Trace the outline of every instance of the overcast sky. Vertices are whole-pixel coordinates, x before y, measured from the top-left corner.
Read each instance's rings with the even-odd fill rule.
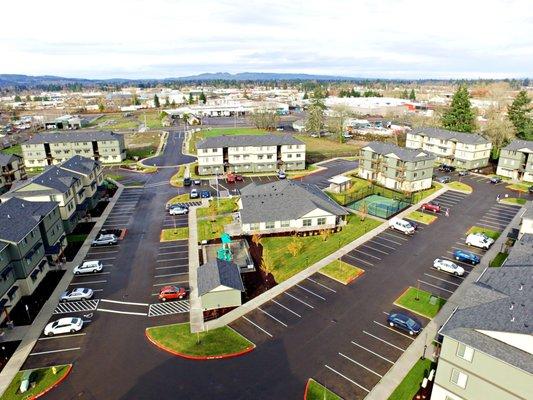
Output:
[[[182,0],[94,0],[86,2],[59,0],[2,1],[0,29],[0,73],[8,73],[96,78],[159,78],[191,75],[206,72],[285,72],[327,74],[360,77],[406,78],[470,78],[533,77],[533,8],[531,0],[448,0],[444,1],[420,0],[291,0]]]

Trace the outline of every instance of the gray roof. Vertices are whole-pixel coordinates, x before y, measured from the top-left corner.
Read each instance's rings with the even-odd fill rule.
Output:
[[[99,140],[97,141],[106,140],[117,140],[122,137],[122,135],[111,131],[81,131],[79,132],[70,132],[66,133],[62,132],[42,133],[34,135],[33,137],[23,144],[33,144],[52,143],[75,142],[85,142]]]
[[[530,152],[533,152],[533,141],[519,140],[513,140],[513,141],[503,148],[503,150],[514,151],[525,149]]]
[[[50,166],[45,171],[38,175],[27,180],[17,182],[9,192],[3,195],[3,197],[7,197],[16,196],[16,192],[20,189],[25,187],[33,183],[48,188],[44,190],[40,190],[24,192],[24,194],[29,194],[50,193],[61,194],[65,193],[80,179],[78,174],[64,170],[56,166]]]
[[[21,161],[22,159],[23,158],[15,154],[8,154],[0,153],[0,167],[5,166],[10,163],[16,160]]]
[[[374,141],[367,144],[363,149],[368,148],[372,149],[375,152],[382,155],[393,154],[403,161],[412,162],[422,161],[435,159],[435,156],[428,152],[424,151],[420,149],[411,149],[400,147],[390,143],[387,143]]]
[[[13,198],[0,204],[0,220],[3,222],[0,225],[0,240],[18,243],[21,240],[32,230],[36,227],[41,219],[57,207],[57,202],[33,202],[24,200],[17,198]]]
[[[489,141],[479,134],[475,133],[470,133],[451,131],[443,129],[431,127],[426,127],[424,128],[419,128],[412,131],[412,134],[418,134],[440,139],[447,140],[451,140],[463,143],[470,144],[486,144],[491,142]]]
[[[298,219],[317,208],[321,209],[335,215],[348,215],[347,211],[335,202],[315,185],[289,180],[283,180],[259,185],[254,182],[248,185],[241,190],[242,209],[240,211],[241,219],[243,223],[251,223],[273,221],[285,221]]]
[[[210,137],[200,141],[196,145],[197,149],[210,148],[232,147],[253,146],[266,146],[289,145],[300,145],[305,143],[288,134],[282,135],[266,134],[264,135],[226,135]]]
[[[199,297],[222,285],[228,287],[241,291],[244,291],[244,287],[240,273],[239,267],[234,262],[217,259],[200,266],[197,271],[198,285]]]
[[[91,174],[95,169],[101,165],[100,162],[90,158],[83,157],[79,155],[75,155],[65,162],[61,163],[59,167],[65,169],[76,172],[80,174],[87,175]]]
[[[504,263],[505,267],[524,266],[528,266],[533,267],[533,234],[524,234],[520,240],[515,243],[510,252],[507,258]]]

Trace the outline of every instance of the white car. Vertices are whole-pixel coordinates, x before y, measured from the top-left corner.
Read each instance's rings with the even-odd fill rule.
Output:
[[[409,222],[399,218],[392,218],[389,222],[389,226],[391,229],[399,231],[407,235],[411,235],[415,233],[415,227],[410,223]]]
[[[72,301],[85,300],[89,300],[93,297],[94,293],[92,289],[88,288],[77,288],[64,292],[60,297],[60,301],[63,302]]]
[[[118,240],[118,238],[113,234],[103,234],[99,236],[92,242],[92,246],[98,246],[113,245],[117,244]]]
[[[465,271],[464,269],[453,262],[445,259],[436,258],[434,261],[433,267],[440,271],[442,271],[441,270],[457,276],[463,276]]]
[[[172,215],[184,215],[188,214],[188,210],[187,208],[177,207],[171,207],[169,210],[169,214]]]
[[[51,336],[59,334],[73,333],[77,332],[81,330],[83,326],[83,320],[80,318],[74,318],[71,317],[67,318],[62,318],[48,324],[47,325],[44,330],[44,334],[47,336]]]
[[[82,264],[78,266],[76,266],[73,270],[74,275],[89,273],[94,273],[101,272],[103,269],[103,265],[101,261],[93,260],[91,261],[86,261]]]
[[[479,233],[472,233],[467,236],[466,241],[465,241],[468,246],[472,246],[488,250],[493,243],[494,243],[494,239],[491,238],[481,232],[477,232]]]
[[[286,175],[285,172],[280,170],[281,171],[278,171],[277,175],[278,179],[286,179]]]

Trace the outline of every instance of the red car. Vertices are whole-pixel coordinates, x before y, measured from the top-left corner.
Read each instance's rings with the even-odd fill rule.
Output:
[[[226,182],[229,183],[235,183],[236,179],[236,175],[232,173],[228,173],[226,176]]]
[[[162,288],[161,289],[158,297],[160,301],[164,302],[170,300],[180,300],[184,299],[187,295],[187,292],[185,288],[170,285]]]
[[[243,180],[243,176],[241,175],[235,175],[235,181],[237,181],[242,182]]]
[[[434,202],[427,202],[429,203],[424,203],[421,207],[422,210],[426,211],[430,211],[435,213],[439,213],[441,211],[441,207],[438,203]]]

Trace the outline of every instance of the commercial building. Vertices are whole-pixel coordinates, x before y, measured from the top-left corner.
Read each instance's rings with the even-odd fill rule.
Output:
[[[281,135],[268,134],[264,135],[238,135],[210,137],[200,141],[196,144],[198,160],[198,171],[200,175],[207,175],[222,174],[228,172],[246,173],[269,172],[274,172],[281,169],[287,171],[305,169],[306,144],[290,135]]]
[[[13,184],[17,181],[27,178],[22,157],[14,154],[4,154],[0,153],[0,195],[10,189]]]
[[[209,310],[232,307],[236,307],[242,304],[241,294],[244,290],[244,286],[242,280],[239,267],[234,262],[222,260],[218,259],[206,263],[200,266],[197,271],[198,292],[202,305],[203,310]]]
[[[497,169],[497,174],[515,180],[527,182],[533,182],[533,141],[518,140],[514,140],[507,146],[501,149]]]
[[[407,133],[406,144],[406,148],[417,149],[421,149],[429,152],[435,155],[438,162],[444,163],[462,169],[466,170],[482,168],[488,165],[492,146],[491,142],[476,133],[455,132],[437,128],[420,128]]]
[[[431,187],[435,157],[427,151],[402,148],[392,144],[380,142],[372,142],[360,149],[359,156],[359,168],[358,175],[362,178],[375,182],[380,185],[391,189],[406,192],[413,192],[423,190]]]
[[[123,135],[108,131],[88,131],[84,132],[74,132],[62,133],[58,132],[37,134],[26,142],[21,145],[24,159],[25,166],[29,168],[42,167],[49,165],[54,165],[65,161],[76,155],[94,159],[103,163],[121,163],[126,157],[126,153]]]

